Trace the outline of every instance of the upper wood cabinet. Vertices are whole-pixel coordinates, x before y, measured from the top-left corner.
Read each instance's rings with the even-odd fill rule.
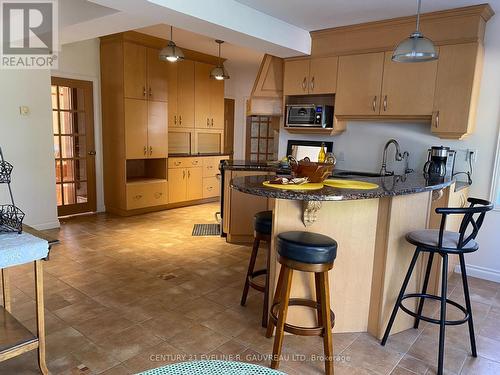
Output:
[[[207,128],[224,129],[224,85],[223,81],[214,80],[210,78],[210,73],[214,66],[214,65],[199,62],[195,62],[195,128]]]
[[[126,159],[164,158],[167,157],[168,143],[167,112],[167,106],[166,102],[149,101],[125,98],[125,147]]]
[[[442,138],[459,139],[473,132],[475,126],[477,102],[479,96],[479,92],[484,54],[482,45],[478,43],[468,43],[462,44],[441,46],[439,55],[434,103],[434,110],[431,131]]]
[[[337,81],[337,73],[338,57],[327,57],[323,58],[318,58],[285,61],[284,68],[284,76],[283,87],[284,95],[324,94],[331,93],[335,93]]]
[[[380,115],[394,115],[429,116],[432,112],[436,77],[438,62],[434,61],[417,63],[400,63],[392,61],[392,51],[385,52],[385,60],[383,74],[383,79],[381,96]]]
[[[152,48],[129,42],[123,42],[124,68],[124,95],[126,98],[141,99],[146,99],[160,101],[167,101],[168,95],[168,84],[167,63],[159,60],[159,50]]]
[[[335,101],[335,116],[368,115],[378,115],[381,101],[380,96],[384,63],[384,53],[369,53],[355,55],[343,56],[339,57],[337,90]]]
[[[194,61],[188,60],[182,60],[168,65],[168,82],[169,94],[168,107],[169,111],[168,118],[170,127],[194,128],[194,124],[195,80]]]

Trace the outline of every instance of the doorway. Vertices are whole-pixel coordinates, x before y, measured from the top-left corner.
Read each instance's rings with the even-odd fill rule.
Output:
[[[54,150],[58,215],[64,216],[96,211],[96,191],[95,158],[93,100],[93,84],[89,81],[52,77],[51,82],[51,90],[53,121]]]

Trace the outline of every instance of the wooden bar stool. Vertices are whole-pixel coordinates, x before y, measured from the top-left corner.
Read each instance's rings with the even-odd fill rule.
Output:
[[[385,345],[389,336],[391,329],[399,309],[415,318],[414,328],[418,328],[420,320],[440,325],[438,353],[438,375],[443,375],[444,361],[445,329],[447,325],[458,325],[468,323],[472,356],[477,357],[473,320],[465,264],[464,254],[478,251],[479,245],[475,239],[484,220],[486,212],[493,209],[493,205],[489,202],[481,199],[469,198],[470,207],[461,208],[437,208],[435,212],[442,215],[440,230],[429,229],[410,232],[406,236],[407,241],[417,247],[404,280],[382,340],[380,345]],[[454,301],[447,298],[448,254],[455,254],[459,256],[465,303],[465,307]],[[406,289],[419,255],[425,252],[429,253],[422,289],[422,293],[415,293],[405,294]],[[433,261],[435,253],[442,257],[441,296],[426,294]],[[431,299],[440,301],[440,318],[436,319],[422,315],[423,307],[425,299]],[[445,231],[447,215],[464,215],[458,233]],[[446,314],[447,303],[464,313],[463,319],[453,320],[446,320]],[[403,299],[418,298],[419,302],[417,312],[412,311],[403,305]]]
[[[270,249],[272,226],[272,211],[262,211],[255,214],[254,219],[254,239],[252,251],[247,271],[245,283],[241,300],[241,306],[245,306],[249,289],[251,287],[264,293],[264,299],[262,317],[262,326],[267,327],[268,317],[269,283]],[[267,255],[266,268],[256,271],[254,270],[260,244],[261,240],[267,242]],[[257,283],[254,279],[265,274],[265,284]]]
[[[332,331],[335,317],[330,308],[330,298],[328,272],[333,266],[337,250],[337,245],[336,241],[324,235],[299,231],[283,232],[277,236],[277,242],[278,260],[281,265],[277,286],[270,315],[266,336],[271,338],[275,325],[276,329],[271,367],[276,370],[279,365],[284,335],[284,331],[297,335],[306,336],[323,336],[325,360],[325,371],[328,375],[333,374],[333,346]],[[290,298],[293,270],[305,272],[313,272],[315,277],[316,301],[306,299]],[[317,310],[318,323],[317,327],[301,327],[286,323],[288,307],[294,305],[310,307]]]

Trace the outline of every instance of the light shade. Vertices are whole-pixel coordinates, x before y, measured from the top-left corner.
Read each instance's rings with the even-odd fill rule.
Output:
[[[230,77],[223,65],[219,65],[211,70],[210,74],[210,78],[218,80],[225,80],[230,78]]]
[[[178,47],[176,45],[173,41],[169,41],[167,46],[160,51],[159,56],[160,60],[164,61],[175,62],[179,60],[183,60],[184,59],[184,55],[181,49]]]
[[[414,32],[410,37],[399,43],[399,44],[393,52],[392,61],[405,63],[412,62],[422,62],[436,60],[438,57],[438,53],[433,43],[430,39],[426,38],[419,32]]]

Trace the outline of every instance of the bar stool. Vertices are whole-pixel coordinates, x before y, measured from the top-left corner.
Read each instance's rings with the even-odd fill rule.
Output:
[[[262,326],[267,328],[268,315],[269,283],[270,249],[272,226],[272,211],[262,211],[255,214],[254,219],[254,239],[252,251],[247,271],[245,283],[241,300],[241,306],[245,306],[249,289],[251,287],[264,293],[264,299],[262,317]],[[261,240],[267,242],[267,255],[266,268],[256,271],[254,270],[260,244]],[[257,283],[254,279],[265,274],[265,284]]]
[[[271,367],[276,370],[279,365],[284,335],[284,331],[297,335],[306,336],[323,336],[325,360],[325,370],[328,375],[333,374],[333,349],[332,330],[335,318],[333,313],[330,309],[330,298],[328,272],[333,266],[337,250],[337,245],[336,241],[324,235],[301,231],[281,232],[277,237],[278,260],[281,265],[277,286],[270,312],[270,316],[266,334],[268,338],[272,336],[275,325],[276,329]],[[313,272],[315,277],[316,301],[299,298],[290,298],[293,270],[305,272]],[[295,305],[310,307],[317,310],[318,325],[314,327],[302,327],[286,323],[288,307]]]
[[[414,329],[418,328],[420,320],[440,325],[438,357],[438,375],[443,375],[445,334],[445,325],[458,325],[468,322],[472,356],[477,357],[472,313],[465,264],[464,254],[478,251],[479,245],[475,239],[484,220],[486,212],[493,209],[492,204],[485,200],[469,198],[470,207],[461,208],[438,208],[434,211],[442,216],[439,230],[430,229],[410,232],[406,236],[407,241],[417,247],[411,262],[382,340],[380,345],[385,345],[399,308],[415,318]],[[447,298],[448,254],[455,254],[459,256],[465,301],[465,307]],[[406,289],[419,255],[422,251],[429,253],[422,289],[422,293],[415,293],[405,294]],[[426,294],[434,256],[437,252],[442,257],[441,296]],[[423,306],[426,298],[440,300],[440,319],[434,319],[422,315]],[[448,215],[463,214],[464,215],[458,232],[445,231],[446,220]],[[446,320],[446,307],[447,303],[459,309],[464,313],[464,318],[457,320]],[[419,298],[418,308],[416,313],[403,306],[402,301],[409,298]]]

